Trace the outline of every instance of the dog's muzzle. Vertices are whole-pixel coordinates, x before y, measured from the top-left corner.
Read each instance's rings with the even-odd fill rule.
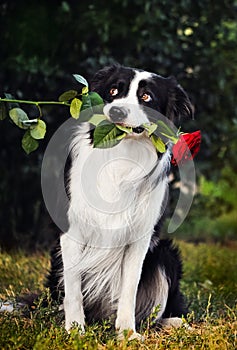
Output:
[[[123,121],[127,118],[129,111],[129,110],[122,106],[121,107],[117,106],[114,106],[110,108],[108,112],[110,118],[112,122],[116,123],[120,123],[125,122]],[[145,129],[141,126],[137,127],[135,127],[133,128],[133,132],[138,134],[143,132],[144,130]]]
[[[109,109],[108,113],[110,118],[112,122],[116,123],[120,123],[124,121],[127,118],[128,114],[129,111],[124,107],[113,106]]]

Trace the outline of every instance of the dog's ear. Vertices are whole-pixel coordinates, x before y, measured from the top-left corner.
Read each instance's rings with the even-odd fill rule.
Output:
[[[116,64],[112,64],[114,65],[107,66],[98,71],[91,80],[90,83],[90,90],[93,91],[94,91],[101,95],[102,98],[103,96],[103,92],[105,84],[108,79],[120,66],[121,65]]]
[[[168,101],[166,113],[166,116],[170,119],[174,121],[176,120],[180,120],[182,118],[189,118],[193,119],[194,115],[194,107],[191,102],[187,94],[181,86],[182,85],[179,85],[174,77],[170,77],[169,79],[171,84],[171,87],[168,94]]]

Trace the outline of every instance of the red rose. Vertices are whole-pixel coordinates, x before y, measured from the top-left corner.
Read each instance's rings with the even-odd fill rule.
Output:
[[[199,129],[198,131],[191,133],[189,133],[181,134],[178,141],[173,147],[173,153],[171,161],[172,164],[176,166],[183,163],[188,160],[192,160],[197,153],[198,153],[200,149],[201,137],[201,133]]]

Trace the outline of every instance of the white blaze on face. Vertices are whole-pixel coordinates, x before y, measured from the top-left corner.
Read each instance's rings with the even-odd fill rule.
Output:
[[[142,80],[150,79],[153,74],[145,71],[140,72],[135,70],[135,75],[133,79],[130,84],[130,87],[127,96],[122,98],[116,99],[112,102],[105,105],[104,110],[104,114],[109,117],[109,112],[112,107],[122,107],[126,109],[127,115],[123,122],[125,125],[136,127],[144,123],[150,122],[146,114],[142,108],[139,102],[137,94],[139,83]]]

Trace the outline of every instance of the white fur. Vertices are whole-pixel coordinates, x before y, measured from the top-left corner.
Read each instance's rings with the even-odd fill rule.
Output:
[[[159,292],[156,297],[155,305],[159,305],[159,310],[156,317],[157,320],[161,319],[163,313],[164,313],[167,302],[169,287],[168,281],[164,271],[160,269],[159,270],[157,274],[159,274],[159,278],[156,279],[157,283],[158,284],[157,289]]]
[[[159,161],[156,150],[145,132],[125,138],[116,147],[107,149],[95,149],[90,143],[88,135],[89,125],[85,123],[76,131],[72,145],[73,160],[71,169],[69,186],[71,199],[68,214],[70,228],[68,232],[62,235],[61,242],[64,271],[63,276],[65,289],[64,310],[65,308],[66,328],[69,330],[73,322],[78,322],[83,332],[85,322],[84,318],[83,305],[91,305],[99,299],[106,310],[117,311],[115,326],[121,336],[124,329],[130,329],[135,333],[135,315],[136,295],[142,269],[143,262],[149,246],[154,226],[163,211],[162,205],[167,187],[167,177],[159,177],[164,173],[170,161],[170,154],[168,150]],[[127,98],[121,99],[121,103],[134,103],[138,81],[150,77],[150,73],[138,72],[131,85]],[[161,304],[161,310],[158,316],[164,311],[167,299],[168,289],[168,284],[164,274],[160,271],[161,289],[156,301]],[[138,116],[139,120],[128,120],[129,125],[139,125],[149,120],[139,106],[139,113],[133,111],[132,115]]]

